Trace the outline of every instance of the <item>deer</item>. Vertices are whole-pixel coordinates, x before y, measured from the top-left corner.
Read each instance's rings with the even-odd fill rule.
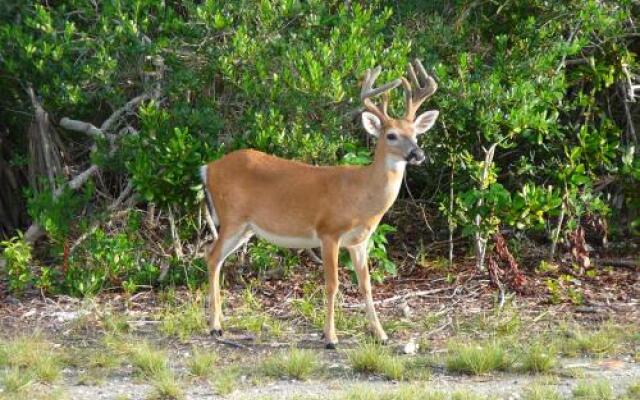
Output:
[[[375,311],[368,265],[368,242],[384,215],[393,204],[398,196],[407,164],[418,165],[425,160],[425,152],[418,146],[417,137],[432,128],[438,116],[438,110],[426,111],[416,117],[416,113],[423,102],[434,94],[438,86],[419,60],[408,63],[407,75],[375,88],[374,83],[381,71],[381,66],[366,71],[361,86],[360,97],[364,107],[360,120],[366,132],[377,139],[372,163],[364,166],[317,166],[280,158],[250,149],[237,150],[201,167],[200,171],[208,210],[214,224],[219,227],[216,239],[205,255],[208,269],[208,297],[209,309],[208,322],[211,336],[222,336],[220,280],[221,268],[226,258],[255,235],[278,246],[303,249],[320,248],[324,274],[326,297],[326,313],[323,334],[326,349],[335,349],[338,343],[334,319],[334,307],[339,286],[338,263],[339,248],[347,248],[357,276],[359,291],[364,300],[368,327],[375,339],[388,344],[388,338]],[[401,118],[393,118],[388,114],[389,92],[401,85],[404,91],[405,112]],[[383,102],[376,104],[373,99],[381,94]]]

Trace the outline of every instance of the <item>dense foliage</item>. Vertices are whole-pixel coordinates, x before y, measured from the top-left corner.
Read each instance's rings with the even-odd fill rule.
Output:
[[[170,282],[196,282],[205,270],[197,256],[204,229],[198,166],[236,148],[251,147],[284,157],[319,164],[362,164],[370,161],[372,146],[358,123],[358,82],[366,69],[379,64],[383,67],[382,81],[402,74],[409,59],[421,58],[440,85],[429,106],[440,110],[439,122],[423,142],[431,163],[408,171],[408,183],[414,199],[427,213],[438,239],[446,239],[448,229],[473,241],[484,240],[503,228],[541,244],[561,240],[581,226],[596,226],[619,242],[640,234],[640,164],[636,129],[640,113],[629,87],[640,67],[635,54],[640,47],[637,23],[640,6],[631,0],[514,1],[494,2],[455,0],[429,2],[257,1],[189,1],[121,0],[40,2],[32,0],[3,2],[0,6],[0,163],[2,182],[0,202],[16,209],[1,215],[2,233],[8,238],[34,220],[48,231],[49,245],[38,256],[43,267],[27,274],[24,264],[31,261],[16,244],[20,239],[4,242],[9,277],[13,288],[21,290],[30,282],[46,290],[60,290],[83,295],[114,286],[130,290],[157,283],[158,275]],[[36,169],[33,148],[43,144],[31,133],[35,102],[27,94],[30,86],[52,122],[53,154],[63,164],[54,180],[42,181],[27,176],[47,176],[47,171]],[[141,93],[149,97],[135,109],[128,109],[101,139],[58,126],[63,116],[100,125],[117,109]],[[260,268],[295,265],[295,255],[258,242],[250,248],[250,260]],[[370,248],[379,280],[396,271],[389,259],[385,235],[393,230],[386,226]],[[94,163],[100,172],[78,191],[64,190],[64,183]],[[433,238],[421,224],[409,226],[412,242],[427,242]],[[109,206],[131,183],[134,196],[118,203],[125,212]],[[395,93],[391,110],[399,110],[401,95]],[[484,151],[495,145],[495,156],[488,160]]]

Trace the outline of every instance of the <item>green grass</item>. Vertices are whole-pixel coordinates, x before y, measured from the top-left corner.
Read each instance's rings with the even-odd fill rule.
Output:
[[[289,378],[301,380],[307,379],[319,366],[319,362],[316,353],[310,350],[293,348],[287,351],[282,351],[268,357],[262,362],[261,370],[265,375],[278,378]]]
[[[326,313],[326,309],[324,305],[324,298],[325,294],[324,290],[318,290],[312,285],[308,285],[303,288],[304,294],[302,298],[295,299],[291,304],[293,309],[304,319],[311,325],[318,329],[323,329]],[[368,322],[363,314],[346,312],[341,307],[337,307],[334,312],[335,323],[336,329],[340,332],[361,332],[366,330]],[[339,304],[343,301],[339,292],[336,302]]]
[[[33,379],[45,383],[53,383],[61,376],[62,364],[62,354],[60,350],[56,350],[53,344],[37,336],[25,336],[1,343],[0,346],[0,366],[19,369],[22,373],[31,375]]]
[[[148,397],[149,400],[180,400],[185,397],[184,392],[182,389],[182,384],[169,369],[162,372],[156,373],[151,380],[152,390],[151,394]]]
[[[187,361],[187,366],[191,375],[202,378],[210,376],[212,374],[215,365],[218,360],[218,355],[211,349],[201,349],[194,347],[191,355]]]
[[[562,400],[562,397],[555,387],[536,383],[527,386],[524,390],[522,398],[524,400]]]
[[[550,372],[557,364],[557,360],[556,353],[553,346],[539,342],[535,342],[530,344],[524,348],[519,358],[521,362],[519,369],[523,372],[536,373],[534,374],[546,373]]]
[[[343,400],[446,400],[449,398],[445,393],[428,391],[422,388],[411,385],[395,390],[375,390],[377,391],[364,387],[356,387],[351,389],[345,394],[336,398]]]
[[[508,369],[512,363],[503,344],[495,341],[489,342],[480,342],[465,344],[461,344],[453,343],[448,346],[448,350],[446,358],[446,367],[449,372],[473,375],[479,375],[494,371],[503,371]]]
[[[347,352],[347,358],[350,365],[356,372],[380,375],[392,380],[401,380],[405,377],[406,369],[405,362],[400,358],[391,354],[387,348],[375,343],[366,342],[362,344],[356,349]]]
[[[110,312],[106,312],[101,319],[102,325],[105,331],[105,332],[113,334],[123,334],[128,332],[132,329],[127,318],[125,315],[118,313]]]
[[[161,317],[160,331],[168,336],[175,337],[184,342],[188,340],[193,336],[207,333],[208,328],[206,317],[204,312],[203,297],[197,292],[194,297],[182,305],[176,306],[167,305],[163,311]]]
[[[158,349],[146,342],[141,342],[141,343],[133,345],[128,349],[129,360],[137,372],[142,375],[148,377],[154,377],[166,374],[169,368],[168,361],[166,353]]]
[[[212,383],[216,393],[221,396],[225,396],[235,391],[237,387],[240,371],[238,366],[227,366],[227,367],[220,369],[215,375]]]
[[[591,331],[576,325],[569,328],[564,328],[563,336],[559,341],[561,351],[565,354],[570,356],[587,355],[609,355],[617,353],[627,337],[622,327],[612,325],[607,323],[603,325],[596,330]]]
[[[390,390],[386,389],[378,390],[374,390],[364,387],[355,387],[351,389],[344,394],[335,398],[342,400],[486,400],[490,398],[467,391],[457,391],[450,394],[439,391],[433,391],[426,387],[414,385],[408,385],[398,389]]]
[[[574,399],[587,400],[612,400],[616,397],[614,397],[612,388],[609,382],[605,380],[595,380],[591,381],[583,381],[579,382],[573,392]]]
[[[626,397],[630,400],[640,400],[640,378],[626,388]]]
[[[8,369],[3,370],[0,374],[0,388],[2,388],[2,391],[6,393],[17,393],[26,390],[33,382],[31,375],[22,371],[17,367],[13,367]]]

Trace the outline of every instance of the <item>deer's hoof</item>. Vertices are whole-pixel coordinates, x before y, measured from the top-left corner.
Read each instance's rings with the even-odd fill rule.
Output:
[[[325,349],[330,350],[335,350],[337,347],[337,343],[332,343],[330,342],[325,344]]]
[[[210,331],[210,335],[213,337],[222,337],[223,333],[222,329],[213,329]]]

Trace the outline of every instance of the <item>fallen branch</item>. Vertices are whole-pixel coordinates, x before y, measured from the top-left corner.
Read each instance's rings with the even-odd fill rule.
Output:
[[[83,132],[95,137],[106,138],[111,142],[112,146],[109,155],[114,154],[116,150],[114,146],[117,135],[106,133],[125,112],[129,112],[143,101],[152,97],[148,94],[142,94],[129,101],[122,107],[117,110],[101,124],[101,128],[96,128],[93,124],[81,121],[73,120],[65,117],[61,119],[60,125],[66,129]],[[83,186],[90,178],[99,171],[99,167],[93,163],[89,168],[75,176],[74,178],[54,190],[53,195],[54,200],[58,198],[65,190],[76,190]],[[35,221],[27,230],[25,237],[26,242],[32,244],[45,235],[46,233],[42,227]],[[135,133],[135,131],[130,129],[123,129],[120,133]]]
[[[86,134],[93,137],[97,139],[107,139],[111,142],[115,141],[116,135],[106,133],[102,130],[96,127],[92,124],[87,122],[75,120],[65,117],[59,121],[60,126],[65,129],[74,131]]]
[[[94,164],[89,167],[88,169],[77,175],[73,179],[53,191],[53,198],[56,199],[67,189],[76,190],[80,187],[93,175],[99,170],[98,166]],[[25,234],[24,238],[27,243],[33,244],[46,233],[40,225],[35,221],[28,229]]]

